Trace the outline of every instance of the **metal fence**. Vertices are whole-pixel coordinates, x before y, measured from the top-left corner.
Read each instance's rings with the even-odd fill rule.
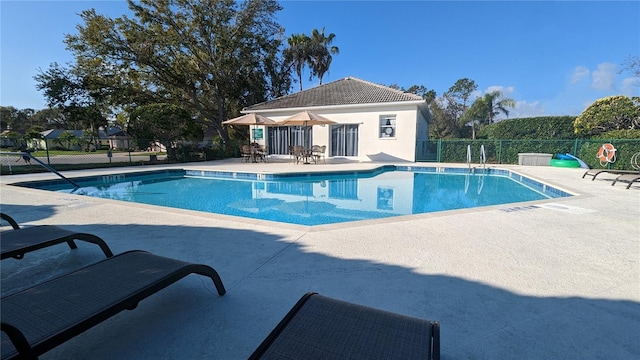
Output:
[[[640,139],[582,140],[578,139],[564,140],[472,140],[468,139],[452,140],[438,140],[418,141],[416,145],[416,160],[422,162],[467,163],[467,147],[471,147],[472,163],[480,163],[480,149],[483,144],[488,164],[518,164],[520,153],[572,154],[581,159],[593,168],[634,169],[632,162],[633,155],[640,152]],[[242,142],[235,141],[227,146],[218,141],[194,143],[182,142],[172,144],[172,159],[167,159],[167,151],[161,147],[140,149],[109,150],[108,148],[85,151],[78,149],[74,151],[46,145],[44,149],[38,149],[30,154],[56,171],[97,168],[115,166],[134,166],[148,164],[191,162],[239,157]],[[25,160],[18,149],[6,149],[0,156],[0,167],[2,175],[49,171],[38,163]],[[612,143],[616,149],[616,161],[611,164],[601,164],[596,156],[603,143]]]
[[[161,142],[145,142],[144,150],[132,143],[132,149],[111,149],[107,146],[95,147],[84,149],[78,146],[72,146],[64,147],[59,144],[53,145],[48,142],[40,142],[37,147],[29,147],[28,149],[6,148],[0,153],[0,167],[2,175],[49,171],[40,164],[41,163],[57,171],[124,166],[135,166],[148,164],[181,163],[221,159],[240,156],[240,142],[234,141],[226,146],[219,141],[191,142],[174,142],[168,152]],[[22,154],[25,150],[30,154]],[[32,161],[31,157],[37,160]]]
[[[617,139],[605,140],[599,139],[583,140],[579,139],[559,140],[439,140],[419,141],[417,145],[417,161],[430,162],[467,163],[467,147],[471,146],[472,163],[480,163],[480,148],[484,145],[487,163],[500,164],[518,164],[519,154],[524,153],[544,153],[553,155],[569,153],[581,159],[593,168],[634,169],[632,162],[633,156],[640,151],[640,139]],[[604,143],[612,143],[616,149],[616,162],[609,164],[601,164],[597,157],[598,151]]]

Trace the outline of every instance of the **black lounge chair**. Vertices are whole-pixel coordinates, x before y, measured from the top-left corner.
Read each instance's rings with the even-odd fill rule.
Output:
[[[0,242],[0,260],[11,258],[22,259],[25,253],[66,242],[72,250],[78,248],[74,240],[80,240],[95,244],[99,246],[107,257],[113,256],[112,252],[105,242],[100,238],[92,234],[75,232],[51,225],[46,225],[20,228],[16,221],[8,215],[0,212],[0,218],[6,221],[12,226],[14,230],[2,232]]]
[[[249,359],[303,359],[307,360],[322,359],[440,359],[440,323],[406,316],[350,303],[322,296],[315,293],[306,293],[254,352]]]
[[[126,309],[133,310],[140,301],[190,274],[197,274],[210,277],[220,296],[224,295],[226,291],[218,274],[214,269],[206,265],[189,263],[136,250],[120,254],[13,294],[2,297],[0,305],[2,338],[1,349],[2,359],[35,359],[40,355],[93,327]]]
[[[636,182],[640,182],[640,173],[636,173],[634,174],[624,174],[620,175],[615,179],[611,185],[613,186],[618,182],[624,182],[629,184],[625,188],[628,189]]]
[[[583,174],[582,178],[585,178],[585,176],[591,176],[593,182],[595,179],[599,174],[608,173],[616,175],[629,174],[640,174],[640,171],[636,170],[625,170],[605,169],[589,169]]]

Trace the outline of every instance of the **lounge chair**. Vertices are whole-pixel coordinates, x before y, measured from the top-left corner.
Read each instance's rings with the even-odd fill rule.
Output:
[[[311,293],[306,293],[254,352],[249,359],[345,359],[440,359],[440,327],[438,322],[419,319],[350,303]]]
[[[7,221],[10,224],[14,230],[19,230],[20,228],[19,224],[11,217],[9,215],[2,213],[0,213],[0,219]]]
[[[19,358],[32,359],[67,341],[126,309],[133,310],[144,299],[190,274],[197,274],[210,277],[221,297],[226,291],[217,272],[207,265],[195,264],[155,255],[139,250],[134,250],[117,255],[13,294],[3,297],[0,303],[2,339],[1,348],[2,359],[14,359]],[[121,328],[113,331],[127,331]]]
[[[585,176],[590,176],[592,177],[592,181],[600,174],[604,173],[608,173],[617,175],[628,174],[640,174],[640,171],[636,170],[626,170],[604,169],[589,169],[591,170],[587,170],[583,175],[582,178],[585,178]]]
[[[0,218],[8,222],[12,226],[14,230],[3,231],[1,236],[0,247],[0,259],[13,258],[22,259],[25,253],[33,251],[66,242],[72,250],[78,248],[73,240],[80,240],[95,244],[99,246],[107,257],[113,256],[112,252],[105,242],[100,238],[92,234],[75,232],[51,225],[45,225],[20,228],[16,221],[7,214],[0,213]]]
[[[640,182],[640,173],[636,173],[634,174],[624,174],[620,175],[612,182],[612,186],[616,184],[616,182],[624,182],[629,184],[625,188],[628,189],[632,186],[632,184],[636,182]]]

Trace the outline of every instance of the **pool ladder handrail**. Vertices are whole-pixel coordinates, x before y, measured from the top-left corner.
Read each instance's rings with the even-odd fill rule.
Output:
[[[30,152],[22,152],[18,153],[12,152],[0,152],[0,155],[15,155],[17,154],[22,157],[27,156],[41,165],[46,169],[73,185],[76,189],[81,187],[76,183],[70,179],[67,178],[57,171],[45,163],[33,156],[32,156]]]
[[[480,148],[480,165],[481,163],[483,170],[483,174],[486,170],[486,154],[484,145],[482,144]],[[472,170],[471,165],[472,156],[471,151],[471,145],[467,145],[467,163],[469,170],[475,172],[475,166]]]

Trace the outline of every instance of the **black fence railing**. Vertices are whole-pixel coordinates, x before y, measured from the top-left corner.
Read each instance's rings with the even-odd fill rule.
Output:
[[[125,166],[134,166],[148,164],[181,163],[221,159],[240,156],[240,141],[233,141],[226,146],[219,141],[183,142],[141,141],[142,146],[138,146],[136,142],[131,140],[126,142],[127,149],[117,144],[77,145],[42,140],[29,143],[26,148],[19,148],[11,147],[2,149],[2,155],[0,155],[1,174],[15,174],[50,171],[37,163],[41,163],[56,171]],[[28,152],[36,161],[31,161],[30,156],[23,156],[23,151]]]
[[[434,140],[418,141],[416,145],[416,160],[422,162],[467,163],[467,148],[471,146],[472,163],[480,163],[480,149],[483,144],[488,164],[518,164],[520,153],[571,154],[581,159],[593,168],[634,169],[633,159],[638,160],[639,156],[634,157],[640,150],[640,139],[582,140],[472,140],[468,139],[444,140]],[[187,142],[173,142],[167,152],[166,146],[167,142],[141,142],[144,146],[138,146],[133,140],[127,144],[129,148],[123,149],[106,144],[84,149],[79,146],[66,146],[58,143],[54,144],[49,141],[43,141],[36,144],[29,144],[32,156],[56,171],[97,168],[116,166],[133,166],[146,164],[181,163],[240,157],[240,148],[244,141],[234,141],[226,145],[218,141],[207,141],[195,143]],[[1,175],[49,171],[39,164],[25,160],[17,148],[5,148],[0,158]],[[602,165],[596,155],[603,143],[612,143],[616,149],[616,159],[614,163]]]

